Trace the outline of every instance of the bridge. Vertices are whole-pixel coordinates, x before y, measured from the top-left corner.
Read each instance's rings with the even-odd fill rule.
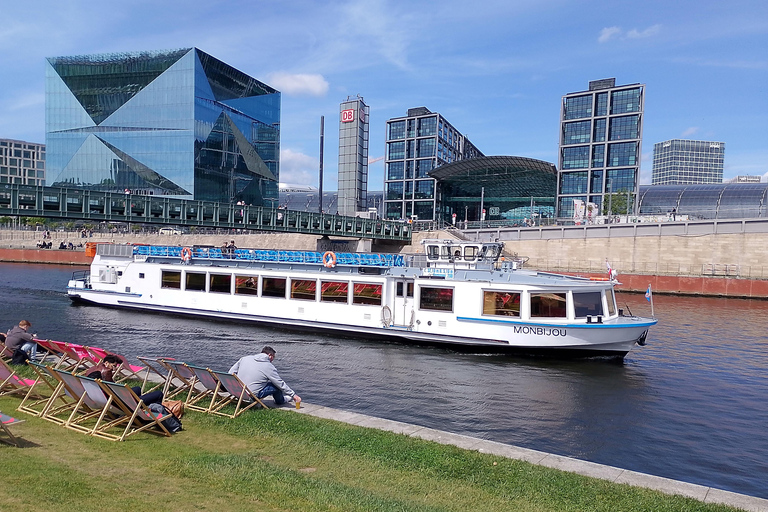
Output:
[[[285,232],[411,242],[411,225],[402,222],[360,218],[329,214],[206,201],[173,198],[162,196],[129,194],[69,188],[42,187],[14,184],[0,185],[0,216],[24,216],[56,219],[138,223],[187,227],[242,229],[264,232]]]

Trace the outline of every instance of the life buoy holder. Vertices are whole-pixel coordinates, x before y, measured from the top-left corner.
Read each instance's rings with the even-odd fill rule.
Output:
[[[190,263],[190,262],[192,258],[192,250],[188,247],[184,247],[181,252],[182,262],[186,264]]]
[[[337,262],[337,258],[334,252],[330,251],[326,251],[323,255],[322,259],[323,265],[327,268],[331,268],[335,267]]]

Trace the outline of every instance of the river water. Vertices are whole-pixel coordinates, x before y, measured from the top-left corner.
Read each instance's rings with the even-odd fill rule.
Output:
[[[0,263],[0,287],[3,297],[0,326],[4,330],[26,317],[40,337],[103,347],[127,355],[166,356],[225,370],[241,355],[258,352],[266,343],[278,350],[276,364],[284,379],[308,402],[464,434],[746,494],[768,499],[768,301],[691,297],[655,296],[654,301],[659,324],[650,331],[647,346],[634,348],[622,363],[599,361],[564,361],[466,353],[451,350],[258,327],[252,324],[224,322],[70,304],[64,290],[73,267]],[[619,307],[629,306],[633,313],[648,316],[651,308],[641,294],[619,294]]]

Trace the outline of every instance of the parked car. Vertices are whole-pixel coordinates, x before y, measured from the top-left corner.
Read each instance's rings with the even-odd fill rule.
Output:
[[[169,228],[165,227],[167,228],[160,228],[159,230],[159,234],[162,235],[180,235],[181,231],[175,228]]]

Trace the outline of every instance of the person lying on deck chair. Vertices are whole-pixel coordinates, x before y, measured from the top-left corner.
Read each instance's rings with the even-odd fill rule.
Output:
[[[265,346],[260,354],[245,356],[238,360],[227,373],[237,375],[250,391],[254,393],[259,399],[272,395],[276,405],[280,405],[289,400],[293,400],[297,404],[301,402],[301,397],[294,392],[280,377],[275,367],[272,363],[276,354],[275,350],[269,346]]]
[[[110,354],[105,356],[99,364],[89,369],[85,377],[95,379],[99,379],[110,382],[114,382],[114,374],[119,368],[123,362],[118,356]],[[141,395],[141,387],[135,386],[131,388],[136,395],[147,405],[154,403],[162,403],[163,398],[163,394],[162,390],[157,390]]]

